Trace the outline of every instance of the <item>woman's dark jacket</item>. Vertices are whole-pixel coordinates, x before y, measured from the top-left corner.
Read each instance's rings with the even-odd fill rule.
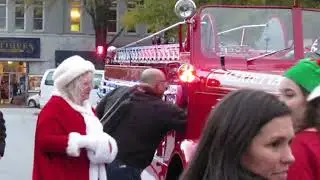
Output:
[[[6,133],[5,120],[4,120],[2,112],[0,110],[0,156],[2,157],[4,154],[6,142],[5,143]]]

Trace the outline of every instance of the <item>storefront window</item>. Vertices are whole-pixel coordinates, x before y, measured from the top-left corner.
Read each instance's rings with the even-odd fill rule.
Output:
[[[1,68],[0,75],[0,98],[3,104],[4,103],[12,103],[15,96],[19,96],[24,94],[25,92],[25,83],[26,67],[26,63],[24,62],[10,61],[5,62],[4,60],[4,62],[0,62],[0,70]]]
[[[74,0],[71,2],[70,17],[70,26],[71,24],[70,28],[71,32],[80,32],[81,30],[81,4],[80,0]]]

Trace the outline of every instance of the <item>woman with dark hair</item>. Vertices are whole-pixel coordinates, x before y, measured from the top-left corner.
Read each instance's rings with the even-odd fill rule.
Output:
[[[307,101],[307,97],[310,93],[312,91],[320,84],[320,60],[316,61],[309,59],[303,59],[294,66],[285,72],[284,76],[285,76],[284,80],[280,83],[280,99],[286,103],[292,111],[293,115],[293,121],[296,133],[300,131],[309,127],[315,123],[319,124],[316,119],[315,115],[315,111],[316,107]]]
[[[286,179],[289,166],[293,163],[294,159],[291,153],[290,142],[294,135],[290,111],[286,105],[278,100],[275,96],[265,92],[256,90],[248,90],[244,89],[233,92],[226,96],[212,112],[208,120],[197,149],[186,171],[183,175],[182,180],[253,180],[257,179],[284,180]]]
[[[296,162],[290,167],[288,177],[289,180],[320,180],[320,136],[319,132],[320,128],[320,100],[317,96],[316,88],[320,83],[320,61],[309,59],[303,59],[290,69],[284,74],[285,78],[280,85],[280,98],[289,106],[293,113],[293,122],[296,135],[292,144],[292,150],[296,160]]]

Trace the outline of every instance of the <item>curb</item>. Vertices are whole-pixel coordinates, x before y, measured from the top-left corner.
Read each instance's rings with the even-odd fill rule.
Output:
[[[25,108],[28,106],[22,105],[0,105],[0,108]]]

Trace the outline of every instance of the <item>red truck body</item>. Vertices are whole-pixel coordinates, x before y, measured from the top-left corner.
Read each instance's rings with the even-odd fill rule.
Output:
[[[140,74],[145,69],[149,67],[158,68],[164,71],[170,84],[169,90],[165,93],[164,100],[175,103],[188,112],[187,131],[184,136],[173,131],[166,135],[156,151],[152,164],[147,168],[147,172],[159,180],[170,180],[177,179],[190,160],[197,144],[209,113],[222,98],[230,92],[242,88],[248,88],[261,89],[271,93],[277,94],[279,84],[282,79],[283,72],[294,64],[300,59],[306,57],[319,58],[318,50],[318,43],[316,31],[320,31],[320,23],[312,23],[312,19],[320,19],[320,11],[313,9],[305,9],[294,7],[285,7],[227,6],[210,5],[199,8],[194,15],[186,20],[186,24],[179,26],[179,43],[174,44],[126,47],[113,49],[105,66],[105,79],[101,87],[104,94],[118,86],[130,86],[138,83]],[[186,26],[185,38],[181,26]]]

